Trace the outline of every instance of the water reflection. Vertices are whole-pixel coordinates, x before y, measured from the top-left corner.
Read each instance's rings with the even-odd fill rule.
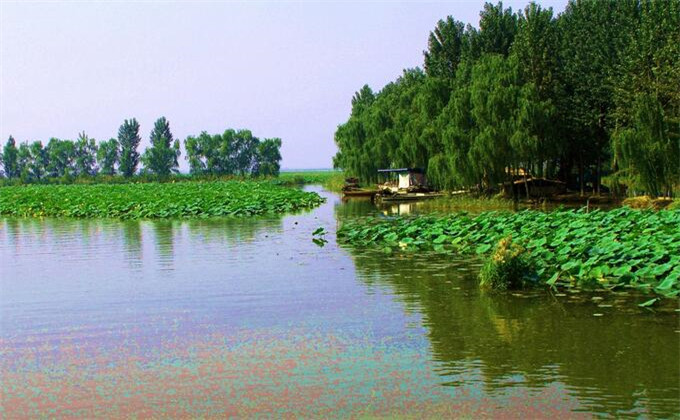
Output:
[[[389,218],[369,200],[342,201],[323,191],[329,201],[312,212],[278,217],[159,221],[0,219],[0,375],[7,372],[0,390],[22,404],[34,404],[23,394],[39,389],[41,406],[64,409],[63,399],[90,407],[93,397],[84,387],[67,385],[92,383],[105,388],[102,397],[121,402],[139,393],[140,383],[151,398],[140,398],[130,417],[162,413],[159,408],[197,409],[184,412],[166,412],[167,417],[206,417],[224,415],[226,406],[236,399],[252,410],[239,413],[263,413],[255,403],[272,405],[271,417],[308,413],[306,417],[359,416],[369,406],[368,416],[403,412],[407,415],[438,407],[440,416],[519,415],[555,405],[562,416],[576,408],[602,414],[648,414],[654,417],[673,416],[678,410],[679,340],[677,311],[659,315],[646,313],[620,295],[604,295],[594,302],[592,295],[576,294],[559,297],[541,291],[516,295],[481,295],[474,280],[480,262],[437,255],[374,252],[339,248],[332,235],[343,220],[370,215]],[[321,249],[312,242],[312,232],[323,226],[329,243]],[[127,417],[114,409],[100,417]],[[286,397],[289,411],[277,411]],[[239,398],[224,398],[237,388]],[[48,411],[29,407],[39,417]],[[63,396],[52,394],[59,388],[68,390]],[[519,411],[499,411],[510,406]]]
[[[407,311],[420,311],[432,346],[433,356],[440,364],[439,373],[444,384],[455,387],[470,382],[470,364],[473,360],[480,369],[479,383],[488,393],[500,392],[509,387],[545,387],[556,381],[565,385],[568,393],[575,395],[588,411],[619,416],[623,414],[663,416],[677,415],[680,391],[680,354],[677,313],[652,315],[638,309],[633,299],[627,299],[618,308],[615,301],[625,299],[611,293],[596,296],[593,304],[593,296],[555,297],[547,292],[539,291],[513,295],[480,293],[475,280],[476,261],[455,260],[438,255],[405,254],[389,256],[362,251],[353,254],[359,277],[371,286],[388,288],[403,301]],[[615,303],[610,309],[607,303]]]

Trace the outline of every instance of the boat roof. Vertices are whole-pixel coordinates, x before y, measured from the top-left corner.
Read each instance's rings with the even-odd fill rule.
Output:
[[[423,169],[419,168],[396,168],[394,169],[378,169],[379,174],[380,173],[402,173],[406,172],[415,173],[424,173]]]

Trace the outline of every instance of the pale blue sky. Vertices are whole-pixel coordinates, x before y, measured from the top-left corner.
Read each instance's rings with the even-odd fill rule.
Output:
[[[257,137],[282,137],[283,168],[329,168],[336,149],[332,138],[337,125],[347,120],[352,95],[366,82],[377,90],[401,74],[402,69],[422,65],[422,51],[426,49],[428,35],[438,20],[448,15],[476,26],[483,0],[443,2],[201,2],[0,2],[0,139],[4,142],[11,133],[18,141],[76,137],[81,130],[101,141],[113,137],[124,118],[137,117],[142,127],[143,147],[156,117],[167,116],[174,136],[181,139],[204,130],[213,133],[229,128],[250,128]],[[567,0],[546,0],[538,2],[561,13]],[[505,1],[504,6],[525,7],[526,1]],[[182,168],[188,167],[182,156]]]

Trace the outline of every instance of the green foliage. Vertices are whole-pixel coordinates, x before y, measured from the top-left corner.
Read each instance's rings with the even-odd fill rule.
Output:
[[[48,163],[47,168],[47,175],[50,177],[61,177],[74,175],[75,171],[74,161],[75,155],[75,146],[73,142],[69,140],[62,140],[55,138],[51,138],[47,146]]]
[[[96,139],[91,139],[83,132],[82,132],[75,143],[74,148],[75,172],[76,176],[94,176],[97,172],[98,169],[96,165],[97,148]]]
[[[26,166],[28,167],[28,174],[31,179],[40,180],[45,177],[49,159],[47,151],[43,146],[42,142],[38,141],[35,141],[28,146],[28,153]]]
[[[119,172],[125,177],[130,177],[136,173],[137,168],[139,161],[139,153],[137,152],[137,148],[141,140],[139,133],[139,124],[134,117],[130,120],[126,119],[119,129],[118,134],[118,143],[120,147]]]
[[[255,161],[253,172],[254,175],[267,176],[278,176],[280,171],[280,165],[281,157],[280,150],[282,143],[281,139],[277,138],[272,138],[270,139],[265,139],[257,145]]]
[[[154,127],[150,134],[151,147],[147,148],[141,158],[145,170],[161,177],[167,177],[171,173],[177,171],[178,165],[178,157],[180,153],[179,147],[179,143],[173,141],[173,136],[170,130],[169,123],[165,117],[161,117],[155,122]]]
[[[0,214],[13,216],[28,217],[43,216],[52,217],[118,218],[123,219],[240,216],[287,212],[314,207],[324,201],[319,195],[297,189],[280,187],[268,182],[240,181],[221,182],[152,183],[142,184],[98,185],[34,185],[0,188]]]
[[[450,16],[438,22],[428,39],[428,48],[424,53],[424,72],[417,68],[404,71],[401,77],[376,92],[366,85],[353,97],[350,118],[338,127],[335,137],[338,150],[333,166],[367,182],[378,181],[376,169],[394,167],[422,167],[435,187],[450,189],[477,187],[495,189],[499,182],[509,181],[512,170],[524,169],[533,175],[560,179],[572,187],[584,190],[588,181],[597,192],[601,179],[610,168],[617,173],[617,181],[639,185],[640,166],[658,166],[657,161],[645,163],[643,155],[616,156],[613,138],[620,134],[632,140],[631,131],[648,135],[636,118],[636,105],[644,95],[657,97],[659,106],[650,108],[648,121],[664,119],[664,142],[676,145],[673,153],[680,153],[680,95],[677,82],[680,77],[680,0],[572,0],[560,16],[532,2],[517,14],[500,4],[487,3],[480,15],[479,30],[462,24]],[[667,155],[675,168],[680,168],[680,159]],[[672,193],[664,180],[663,195]],[[642,188],[655,188],[650,183]]]
[[[289,186],[299,186],[311,184],[319,184],[328,190],[333,191],[340,191],[344,185],[344,175],[342,171],[320,170],[308,170],[310,171],[281,172],[279,176],[270,182],[278,185]]]
[[[636,178],[647,193],[654,197],[670,192],[674,184],[680,182],[680,142],[672,137],[666,120],[664,111],[656,96],[640,94],[634,104],[634,116],[629,128],[621,129],[615,134],[613,139],[618,163],[627,169],[627,174]]]
[[[14,138],[10,138],[0,154],[0,163],[6,160],[7,179],[3,179],[0,185],[15,185],[21,183],[65,184],[74,182],[83,183],[98,183],[147,182],[190,179],[178,173],[180,150],[180,141],[173,138],[168,121],[163,116],[156,121],[150,136],[152,144],[141,157],[145,168],[135,177],[140,156],[137,150],[139,142],[139,124],[135,119],[125,120],[119,129],[118,139],[112,138],[97,145],[96,141],[81,132],[77,142],[52,138],[45,149],[39,141],[31,144],[22,143],[18,149]],[[192,179],[220,179],[252,177],[275,177],[279,174],[281,157],[280,150],[282,143],[281,138],[258,139],[248,130],[229,130],[220,135],[210,135],[203,131],[199,137],[189,136],[185,141]],[[116,177],[116,165],[124,180]],[[98,176],[100,168],[102,176]]]
[[[480,286],[485,289],[504,291],[524,288],[530,282],[533,271],[524,249],[520,246],[512,242],[512,238],[508,237],[500,240],[493,253],[487,260],[483,266],[479,274]]]
[[[490,53],[495,54],[508,55],[517,30],[517,15],[513,13],[511,8],[503,9],[503,4],[500,2],[495,5],[489,3],[485,3],[484,8],[480,14],[480,30],[477,35],[477,44],[482,54]]]
[[[355,246],[402,246],[406,248],[427,249],[443,252],[485,255],[502,239],[511,236],[516,244],[524,248],[529,263],[535,270],[538,280],[549,285],[559,284],[611,288],[625,285],[653,291],[666,296],[677,296],[680,291],[680,214],[677,210],[639,211],[624,207],[610,211],[558,211],[546,213],[536,211],[508,212],[486,212],[473,216],[464,213],[442,216],[421,216],[413,218],[376,219],[345,222],[338,232],[339,240]]]
[[[281,154],[280,156],[281,139],[275,138],[262,140],[252,135],[251,131],[227,129],[223,134],[211,135],[203,131],[198,137],[190,136],[184,141],[191,174],[233,175],[276,176],[280,169]]]
[[[16,146],[16,141],[11,135],[3,148],[2,158],[2,162],[5,176],[10,179],[14,179],[20,177],[20,171],[18,159],[18,150]]]
[[[97,162],[100,168],[100,173],[111,176],[116,173],[115,167],[118,162],[120,153],[118,139],[112,138],[107,141],[100,142],[97,152]]]
[[[437,24],[436,28],[430,33],[428,41],[428,50],[424,52],[424,67],[428,76],[435,77],[450,78],[454,77],[459,64],[466,48],[470,48],[466,44],[466,34],[464,24],[459,21],[455,21],[450,15],[444,20],[440,20]]]

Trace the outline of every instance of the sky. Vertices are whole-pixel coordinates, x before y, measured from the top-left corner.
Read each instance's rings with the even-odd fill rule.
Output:
[[[75,139],[82,130],[99,141],[114,137],[123,119],[135,117],[140,122],[143,150],[155,120],[162,115],[168,119],[174,136],[180,139],[205,131],[218,134],[229,128],[250,129],[257,138],[282,138],[282,168],[330,168],[336,149],[333,138],[337,126],[348,119],[353,94],[367,83],[376,91],[399,76],[405,68],[421,67],[428,37],[438,20],[450,15],[456,19],[477,26],[484,0],[424,2],[358,1],[235,2],[219,1],[185,2],[124,1],[112,2],[88,2],[76,1],[10,2],[0,0],[0,139],[4,142],[12,134],[18,142],[40,140],[46,143],[50,138]],[[537,3],[563,12],[567,0],[544,0]],[[505,1],[504,7],[523,8],[528,1]],[[182,156],[180,168],[185,171],[189,167]]]

